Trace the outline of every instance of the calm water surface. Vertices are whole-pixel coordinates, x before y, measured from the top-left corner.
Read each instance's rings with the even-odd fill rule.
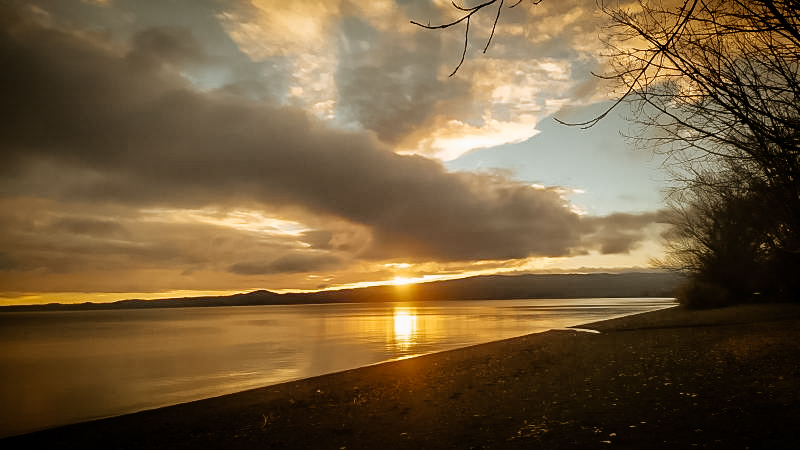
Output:
[[[0,313],[0,437],[75,422],[179,403],[386,361],[450,349],[672,306],[672,299],[602,299],[548,300],[525,300],[424,302],[411,304],[389,303],[88,311]]]

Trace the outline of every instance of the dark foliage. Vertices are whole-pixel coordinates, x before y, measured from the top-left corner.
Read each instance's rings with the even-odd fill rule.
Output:
[[[800,2],[795,0],[709,1],[686,0],[677,6],[641,2],[631,9],[603,8],[613,22],[609,43],[612,53],[612,69],[607,78],[620,83],[622,99],[631,103],[641,130],[635,139],[643,146],[666,155],[675,186],[668,194],[674,228],[666,266],[688,273],[690,281],[681,295],[681,302],[691,307],[714,307],[736,303],[769,300],[795,300],[800,298],[800,229]]]

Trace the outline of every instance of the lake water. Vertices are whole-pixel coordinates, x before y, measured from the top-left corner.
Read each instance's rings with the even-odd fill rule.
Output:
[[[389,303],[196,308],[124,310],[0,313],[0,438],[53,426],[149,409],[248,389],[408,357],[673,306],[672,299],[597,299],[543,300],[519,300],[424,302],[411,304]]]

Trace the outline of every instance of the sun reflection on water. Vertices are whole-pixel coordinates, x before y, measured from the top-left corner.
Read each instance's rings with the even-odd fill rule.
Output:
[[[417,336],[417,318],[416,311],[403,307],[395,307],[393,313],[394,337],[394,345],[401,350],[406,350],[412,346]]]

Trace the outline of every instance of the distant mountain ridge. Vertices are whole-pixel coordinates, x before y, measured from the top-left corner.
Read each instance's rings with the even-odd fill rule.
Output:
[[[78,310],[234,306],[309,304],[364,302],[527,299],[540,298],[601,298],[650,297],[673,297],[683,278],[679,274],[660,272],[629,272],[621,273],[492,275],[398,286],[393,285],[303,293],[289,293],[281,294],[265,290],[227,296],[190,297],[149,300],[134,299],[105,303],[22,305],[0,307],[1,311]]]

